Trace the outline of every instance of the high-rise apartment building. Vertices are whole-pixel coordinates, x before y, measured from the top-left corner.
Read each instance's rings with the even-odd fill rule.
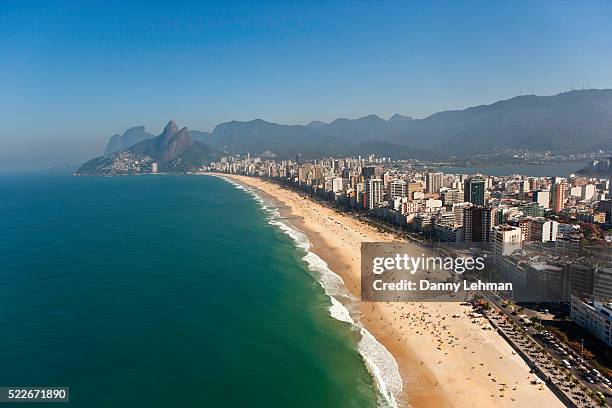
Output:
[[[523,234],[520,227],[515,227],[506,225],[502,225],[494,228],[493,246],[494,256],[504,256],[511,255],[515,250],[520,249],[523,239]]]
[[[381,170],[379,167],[375,166],[367,166],[362,168],[362,174],[365,179],[374,178],[378,178],[381,174]]]
[[[458,203],[462,202],[463,200],[463,193],[458,190],[454,189],[447,189],[441,192],[441,198],[443,202],[443,205],[448,206]]]
[[[365,181],[364,198],[363,204],[364,208],[371,210],[379,207],[383,200],[383,180],[371,178]]]
[[[422,193],[423,191],[423,187],[421,182],[409,182],[407,185],[407,194],[408,198],[413,199],[414,197],[414,193]]]
[[[392,200],[397,197],[407,197],[407,182],[404,180],[394,180],[389,182],[388,187],[388,200]]]
[[[484,206],[485,202],[485,180],[479,177],[472,177],[465,180],[464,185],[464,201],[469,202],[477,206]]]
[[[541,206],[546,209],[550,208],[550,191],[546,190],[538,190],[533,192],[533,197],[532,195],[533,202],[537,203]]]
[[[343,190],[343,179],[340,177],[336,177],[332,179],[332,191],[335,192],[339,192]]]
[[[495,210],[491,207],[473,206],[474,207],[465,208],[463,212],[464,242],[490,242],[492,229],[494,225]]]
[[[582,198],[586,200],[592,200],[595,195],[596,192],[595,185],[591,184],[584,184],[586,185],[582,186],[581,197]]]
[[[558,227],[559,223],[557,221],[551,220],[542,217],[538,217],[530,220],[530,240],[534,241],[545,242],[556,241],[558,231]]]
[[[309,163],[304,163],[298,167],[298,180],[299,184],[305,184],[306,182],[314,177],[313,165]]]
[[[443,177],[444,177],[443,173],[438,172],[436,173],[426,173],[426,192],[431,194],[438,193],[443,186]]]
[[[469,208],[473,205],[469,203],[460,203],[456,204],[453,204],[452,209],[452,211],[455,217],[455,225],[459,226],[463,226],[464,216],[464,212],[466,208]]]
[[[565,207],[566,193],[566,184],[563,182],[559,183],[556,183],[551,186],[551,206],[552,210],[558,213]]]

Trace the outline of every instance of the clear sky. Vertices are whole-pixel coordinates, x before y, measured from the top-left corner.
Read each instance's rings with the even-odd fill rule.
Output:
[[[338,117],[357,117],[373,113],[385,118],[397,112],[419,118],[443,109],[457,109],[513,97],[520,93],[555,94],[573,87],[612,88],[612,2],[509,1],[355,2],[313,1],[251,2],[141,2],[29,2],[4,0],[0,2],[0,171],[41,167],[82,160],[100,154],[109,136],[141,123],[156,135],[170,118],[193,129],[209,130],[222,121],[260,118],[283,123],[306,123],[312,120],[330,121]]]

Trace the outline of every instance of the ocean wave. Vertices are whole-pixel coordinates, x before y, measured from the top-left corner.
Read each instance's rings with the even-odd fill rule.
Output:
[[[358,321],[353,318],[349,309],[358,310],[357,300],[350,294],[342,278],[328,267],[327,263],[316,254],[310,251],[311,244],[306,235],[293,227],[285,220],[281,219],[279,209],[270,201],[265,199],[254,189],[236,182],[230,178],[222,178],[237,188],[246,192],[258,202],[267,215],[268,223],[277,227],[292,239],[297,247],[307,253],[303,259],[331,301],[331,305],[328,310],[331,317],[339,321],[350,324],[360,332],[361,338],[357,346],[358,350],[375,382],[382,397],[378,402],[379,407],[398,407],[397,398],[402,391],[403,386],[398,364],[388,350]]]
[[[332,304],[329,309],[329,313],[334,319],[354,325],[355,323],[351,316],[349,311],[343,304],[334,297],[330,295],[330,299]]]

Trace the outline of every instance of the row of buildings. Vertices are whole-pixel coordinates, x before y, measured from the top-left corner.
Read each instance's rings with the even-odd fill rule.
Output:
[[[571,300],[584,312],[583,304],[594,301],[606,306],[612,297],[612,266],[612,256],[607,258],[608,245],[603,227],[612,223],[612,202],[609,198],[610,181],[606,178],[592,178],[573,175],[566,177],[530,177],[519,175],[496,177],[479,174],[449,174],[414,166],[410,163],[372,157],[327,158],[306,162],[301,159],[279,161],[252,157],[230,156],[212,164],[204,170],[272,178],[328,201],[346,210],[364,213],[435,242],[482,243],[492,245],[496,265],[508,276],[532,292],[535,297],[544,300]]]

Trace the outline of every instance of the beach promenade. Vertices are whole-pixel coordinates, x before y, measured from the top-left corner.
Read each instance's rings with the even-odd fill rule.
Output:
[[[549,389],[531,384],[535,379],[528,366],[504,339],[495,331],[487,320],[470,318],[471,308],[455,303],[373,303],[361,302],[360,307],[361,316],[355,316],[392,354],[399,364],[404,394],[401,398],[405,406],[422,407],[515,407],[528,406],[559,407],[564,406]],[[383,232],[349,215],[337,212],[306,197],[268,181],[258,178],[223,174],[235,181],[256,189],[279,202],[282,216],[291,218],[291,223],[307,235],[312,244],[311,250],[327,262],[330,268],[342,277],[349,291],[356,297],[360,297],[360,242],[391,242],[399,240],[394,234]]]

